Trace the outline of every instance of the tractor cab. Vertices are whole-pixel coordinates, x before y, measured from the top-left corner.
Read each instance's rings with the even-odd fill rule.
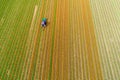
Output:
[[[41,26],[44,27],[48,26],[47,25],[47,18],[42,18]]]

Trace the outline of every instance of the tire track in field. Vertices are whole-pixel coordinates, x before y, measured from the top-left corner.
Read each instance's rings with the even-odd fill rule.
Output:
[[[38,44],[39,42],[38,46],[36,45],[37,50],[36,51],[38,55],[39,56],[42,54],[43,55],[45,55],[46,54],[43,54],[43,50],[41,49],[41,52],[39,52],[39,46],[41,48],[43,47],[41,46],[46,46],[41,44],[44,43],[44,37],[45,39],[44,35],[45,35],[42,28],[41,26],[38,27],[41,27],[40,29],[40,33],[42,34],[38,34],[37,39]],[[41,19],[44,15],[45,17],[46,11],[45,13],[47,6],[46,8],[48,1],[49,0],[47,0],[43,3],[45,4],[45,3],[47,4],[43,6],[46,7],[42,9],[44,10],[41,11],[40,21],[38,22],[41,22]],[[38,67],[41,65],[38,65],[38,60],[41,59],[40,57],[38,57],[37,58],[39,59],[36,60],[36,64],[37,68],[35,74],[35,77],[34,76],[35,80],[37,78],[38,80],[38,76],[36,76],[36,75],[40,75],[37,73],[38,71]],[[42,58],[43,58],[42,61],[44,61],[44,56]],[[39,23],[39,25],[40,25],[40,24]],[[42,72],[42,71],[41,70],[41,72]],[[42,73],[41,75],[42,76]],[[44,80],[44,79],[43,78],[43,80]],[[41,78],[42,78],[42,77],[41,77]]]
[[[47,26],[43,31],[42,37],[40,41],[41,42],[39,46],[40,46],[39,50],[39,54],[40,52],[42,57],[41,60],[41,66],[39,67],[40,69],[39,68],[40,73],[39,71],[40,75],[39,73],[40,77],[38,78],[42,80],[47,80],[48,75],[49,71],[47,70],[49,70],[49,66],[48,63],[49,65],[48,61],[49,63],[48,59],[49,61],[50,50],[47,49],[51,47],[50,45],[51,45],[50,41],[51,43],[51,31],[52,33],[51,29],[52,30],[51,26],[52,28],[53,17],[52,19],[53,14],[52,13],[54,5],[54,2],[51,0],[50,1],[48,0],[46,2],[46,6],[45,10],[44,15],[48,20],[48,25]]]
[[[40,42],[40,44],[38,48],[39,50],[40,48],[40,50],[39,54],[40,52],[42,57],[41,60],[43,64],[41,64],[40,69],[40,73],[39,76],[40,74],[40,79],[43,80],[45,80],[45,77],[44,75],[45,71],[46,58],[46,54],[48,53],[44,53],[45,46],[46,36],[47,38],[46,33],[46,29],[44,28],[43,30],[42,28],[41,26],[41,35],[40,39],[42,39],[38,42]],[[48,9],[49,0],[46,0],[44,4],[45,6],[43,7],[45,7],[42,13],[41,18],[43,17],[47,17],[46,18],[49,19],[47,16],[47,14],[48,12],[49,14]],[[48,27],[48,26],[47,25],[47,27]],[[45,74],[46,75],[48,74]]]

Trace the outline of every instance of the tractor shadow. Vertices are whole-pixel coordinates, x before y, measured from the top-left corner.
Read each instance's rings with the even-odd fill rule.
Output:
[[[50,23],[49,20],[46,25],[46,27],[48,27]]]

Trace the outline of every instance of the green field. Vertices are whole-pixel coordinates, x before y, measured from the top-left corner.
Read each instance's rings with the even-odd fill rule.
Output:
[[[39,10],[40,10],[41,4],[42,2],[39,0],[0,0],[0,80],[20,80],[22,76],[25,76],[22,73],[23,64],[26,69],[26,64],[24,64],[25,58],[27,56],[29,56],[29,54],[25,54],[27,49],[26,48],[26,43],[28,35],[29,29],[30,29],[32,20],[35,7],[35,5],[37,5]],[[38,20],[39,15],[40,17],[39,12],[36,15],[36,20]],[[32,25],[36,25],[35,20]],[[33,75],[34,77],[34,72]]]
[[[120,0],[0,0],[0,80],[120,80],[120,4],[119,6]],[[40,24],[43,17],[48,18],[47,27],[43,29]]]

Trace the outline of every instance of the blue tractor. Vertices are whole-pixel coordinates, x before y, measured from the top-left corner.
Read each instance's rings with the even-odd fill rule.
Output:
[[[41,26],[44,27],[48,26],[47,25],[47,18],[42,18]]]

